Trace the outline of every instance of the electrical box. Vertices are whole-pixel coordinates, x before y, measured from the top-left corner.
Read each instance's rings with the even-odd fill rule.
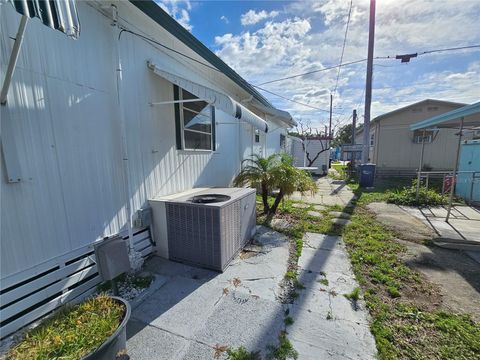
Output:
[[[130,271],[131,268],[129,259],[127,242],[120,236],[107,238],[94,246],[95,253],[98,271],[104,282],[105,281],[111,280],[123,273]]]

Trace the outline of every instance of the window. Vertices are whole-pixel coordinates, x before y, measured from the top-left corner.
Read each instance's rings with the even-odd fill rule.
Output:
[[[415,130],[413,135],[413,139],[414,143],[419,144],[423,143],[422,142],[423,135],[424,131],[422,130]],[[425,131],[425,137],[424,142],[427,143],[431,143],[433,140],[433,131]]]
[[[280,147],[281,149],[285,149],[286,145],[286,138],[284,134],[280,134]]]
[[[371,134],[370,137],[370,146],[374,146],[374,134]]]
[[[182,102],[175,105],[177,149],[190,150],[215,150],[215,124],[214,107],[210,106],[207,102],[200,100],[194,101],[199,98],[185,90],[175,86],[174,91],[174,96],[175,100],[186,100],[186,102]]]
[[[260,143],[260,133],[258,129],[255,129],[255,143]]]

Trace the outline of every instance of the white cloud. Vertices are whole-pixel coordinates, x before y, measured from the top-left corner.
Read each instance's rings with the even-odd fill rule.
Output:
[[[192,31],[193,27],[190,23],[190,16],[189,12],[192,8],[191,4],[189,0],[156,0],[157,4],[177,21],[185,28],[190,31]]]
[[[224,21],[226,24],[229,24],[229,20],[226,16],[222,15],[220,18],[220,20]]]
[[[282,14],[288,17],[281,21],[268,21],[255,31],[245,31],[220,35],[215,38],[216,53],[250,82],[257,85],[270,80],[324,68],[337,64],[340,57],[350,1],[327,0],[322,2],[310,2],[300,1],[282,6]],[[480,15],[480,1],[448,0],[438,4],[422,0],[383,0],[377,3],[375,43],[375,56],[392,55],[479,43],[478,19]],[[480,97],[477,85],[480,81],[480,63],[477,59],[479,52],[461,51],[419,56],[406,65],[394,60],[376,60],[374,68],[374,84],[372,110],[373,116],[428,98],[465,102],[473,102]],[[334,69],[261,86],[266,89],[325,110],[329,107],[329,93],[335,86],[338,69]],[[365,62],[341,68],[337,93],[334,98],[334,111],[345,115],[333,119],[346,121],[355,107],[361,116],[364,110]],[[353,5],[344,62],[366,58],[368,33],[368,1],[355,1]],[[263,93],[278,107],[320,126],[328,120],[328,114],[277,98],[269,94]],[[254,15],[262,14],[251,10]]]
[[[277,16],[278,16],[279,12],[277,11],[266,12],[265,10],[259,11],[261,12],[255,12],[257,11],[251,9],[246,13],[241,15],[241,22],[242,26],[253,25],[261,21],[269,18],[273,18]]]

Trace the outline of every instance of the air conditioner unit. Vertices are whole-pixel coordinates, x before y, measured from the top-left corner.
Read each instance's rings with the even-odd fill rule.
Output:
[[[150,200],[150,204],[153,211],[153,231],[156,244],[157,254],[165,258],[202,267],[223,271],[234,257],[253,236],[256,228],[255,189],[235,188],[201,188],[167,196],[161,196]]]

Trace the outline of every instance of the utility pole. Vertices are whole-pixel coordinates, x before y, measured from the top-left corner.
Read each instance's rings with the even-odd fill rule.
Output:
[[[351,141],[352,145],[355,145],[355,135],[356,129],[357,113],[356,109],[353,110],[352,121],[352,139]],[[355,166],[356,154],[358,154],[354,151],[352,151],[351,154],[351,163],[353,169]]]
[[[365,101],[364,128],[363,140],[362,163],[368,163],[370,144],[370,117],[371,107],[372,85],[373,58],[374,50],[374,42],[375,20],[375,0],[370,0],[369,32],[368,47],[367,67],[366,82]]]
[[[329,121],[329,137],[333,136],[332,135],[332,111],[333,95],[334,94],[330,93],[330,104]]]
[[[352,123],[352,139],[351,141],[352,145],[355,145],[355,135],[356,129],[357,113],[356,109],[353,110]]]

